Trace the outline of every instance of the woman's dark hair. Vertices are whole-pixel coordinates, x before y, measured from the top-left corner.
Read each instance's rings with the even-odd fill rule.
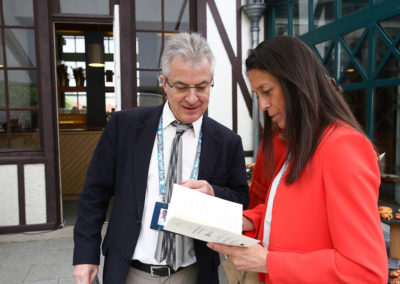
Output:
[[[295,182],[299,177],[302,171],[313,155],[327,127],[332,124],[346,123],[362,133],[362,129],[340,93],[331,83],[318,59],[308,46],[298,39],[290,36],[275,36],[260,43],[254,50],[250,50],[246,63],[247,72],[254,69],[268,72],[279,79],[284,94],[285,110],[285,127],[283,135],[288,145],[288,152],[291,156],[292,162],[286,180],[288,184]],[[268,177],[272,177],[274,171],[273,162],[273,147],[272,138],[276,127],[266,112],[264,117],[263,146],[264,158]]]

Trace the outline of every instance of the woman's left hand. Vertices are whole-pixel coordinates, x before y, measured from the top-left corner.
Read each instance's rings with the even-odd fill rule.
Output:
[[[214,243],[207,243],[207,246],[216,251],[226,256],[228,260],[232,262],[236,269],[240,271],[251,271],[258,272],[267,273],[267,264],[266,260],[268,251],[262,246],[257,244],[249,247],[236,247],[230,246]]]

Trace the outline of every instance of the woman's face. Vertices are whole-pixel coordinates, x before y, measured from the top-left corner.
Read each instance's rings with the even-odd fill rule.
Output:
[[[285,107],[283,91],[280,83],[278,78],[265,71],[257,69],[251,69],[248,73],[249,80],[253,91],[257,94],[261,111],[266,111],[271,119],[273,121],[277,124],[280,129],[285,129]]]

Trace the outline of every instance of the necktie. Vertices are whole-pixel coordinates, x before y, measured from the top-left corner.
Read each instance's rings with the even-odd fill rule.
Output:
[[[169,232],[160,231],[158,237],[155,255],[156,260],[160,262],[166,259],[167,264],[176,271],[180,267],[184,260],[184,246],[186,237]],[[166,194],[162,202],[169,203],[172,195],[172,191],[174,183],[180,183],[182,179],[182,144],[181,137],[186,130],[193,127],[192,125],[184,124],[175,121],[170,124],[176,127],[176,133],[172,143],[170,159],[166,183]]]

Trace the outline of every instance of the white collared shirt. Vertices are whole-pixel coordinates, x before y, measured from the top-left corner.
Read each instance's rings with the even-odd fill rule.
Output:
[[[157,148],[157,139],[155,134],[155,137],[148,173],[146,193],[140,233],[133,256],[133,258],[143,263],[166,265],[165,260],[160,263],[154,258],[158,235],[158,231],[149,228],[150,226],[155,204],[157,202],[162,202],[159,190],[159,178]],[[183,133],[181,137],[182,141],[182,180],[186,180],[190,178],[191,173],[193,166],[199,137],[202,123],[203,115],[199,119],[192,123],[194,129],[189,129]],[[171,111],[168,102],[164,104],[163,113],[163,123],[164,159],[165,175],[167,176],[172,143],[175,136],[176,128],[170,124],[176,119]],[[187,266],[196,262],[194,251],[193,241],[191,239],[189,245],[185,247],[185,259],[189,260],[181,266]]]
[[[268,249],[269,243],[271,226],[272,216],[272,212],[274,200],[276,193],[282,178],[289,164],[289,160],[286,160],[280,170],[275,177],[272,183],[269,195],[268,200],[264,222],[263,240],[262,242],[265,249]]]

